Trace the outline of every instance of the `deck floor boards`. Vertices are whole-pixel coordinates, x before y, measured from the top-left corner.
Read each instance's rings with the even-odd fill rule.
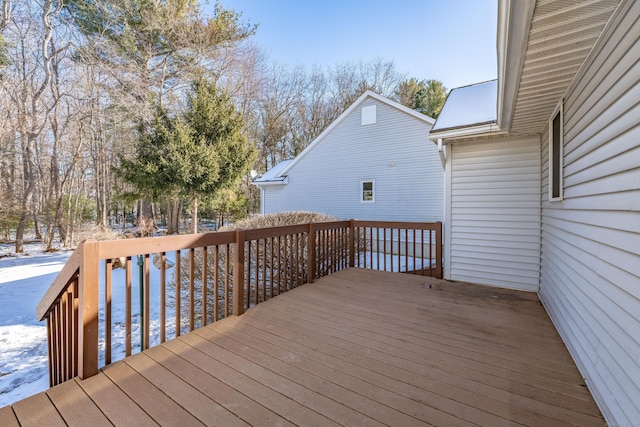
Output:
[[[289,426],[296,425],[404,425],[491,425],[604,425],[604,421],[566,349],[535,294],[394,273],[349,269],[295,289],[249,310],[242,316],[225,319],[103,368],[97,376],[84,380],[73,380],[0,410],[0,424],[5,425],[65,425],[106,425],[259,425]]]

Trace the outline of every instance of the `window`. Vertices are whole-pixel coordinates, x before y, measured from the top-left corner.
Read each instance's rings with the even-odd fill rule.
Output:
[[[374,124],[376,123],[376,117],[377,109],[375,104],[371,105],[362,107],[361,114],[361,125],[365,125]]]
[[[366,181],[361,181],[361,202],[369,203],[373,203],[374,201],[374,181],[370,180]]]
[[[561,201],[563,197],[563,107],[562,102],[552,116],[549,123],[549,201]]]

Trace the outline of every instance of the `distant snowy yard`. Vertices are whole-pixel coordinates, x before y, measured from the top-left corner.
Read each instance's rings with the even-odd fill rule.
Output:
[[[72,252],[42,253],[40,244],[25,245],[25,254],[18,256],[4,256],[14,251],[15,246],[2,244],[0,248],[0,309],[0,408],[16,401],[47,389],[49,385],[47,362],[47,336],[45,322],[39,322],[35,316],[36,307],[42,297],[66,262]]]

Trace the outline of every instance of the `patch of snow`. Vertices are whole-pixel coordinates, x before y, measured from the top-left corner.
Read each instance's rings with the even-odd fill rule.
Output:
[[[45,390],[49,387],[47,349],[47,336],[46,327],[35,325],[15,325],[0,326],[0,407],[9,405],[16,401]]]
[[[24,246],[25,254],[14,255],[15,246],[6,244],[0,246],[0,408],[47,389],[49,385],[48,372],[47,335],[45,323],[36,319],[36,307],[56,276],[71,255],[72,251],[43,253],[40,243],[31,243]]]

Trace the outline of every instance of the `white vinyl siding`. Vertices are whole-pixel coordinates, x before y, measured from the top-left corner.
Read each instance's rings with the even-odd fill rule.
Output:
[[[538,138],[529,138],[480,143],[458,143],[450,146],[451,158],[451,205],[450,220],[451,226],[449,254],[450,260],[450,279],[531,291],[538,291],[540,254],[540,201],[539,197],[540,167],[540,146]]]
[[[428,140],[430,124],[385,103],[372,99],[366,99],[362,106],[376,106],[376,123],[361,126],[361,108],[357,108],[342,121],[287,172],[289,184],[278,186],[264,186],[265,213],[300,210],[321,212],[343,219],[355,218],[364,220],[411,221],[431,222],[443,220],[444,204],[444,174],[436,145]],[[374,181],[375,203],[362,202],[362,181]]]
[[[572,355],[608,422],[612,425],[636,425],[640,423],[640,120],[640,47],[638,31],[640,27],[640,2],[625,2],[612,21],[616,31],[607,31],[565,96],[564,111],[564,199],[562,203],[548,202],[549,187],[548,129],[542,130],[543,176],[541,192],[542,208],[542,244],[540,297]]]

